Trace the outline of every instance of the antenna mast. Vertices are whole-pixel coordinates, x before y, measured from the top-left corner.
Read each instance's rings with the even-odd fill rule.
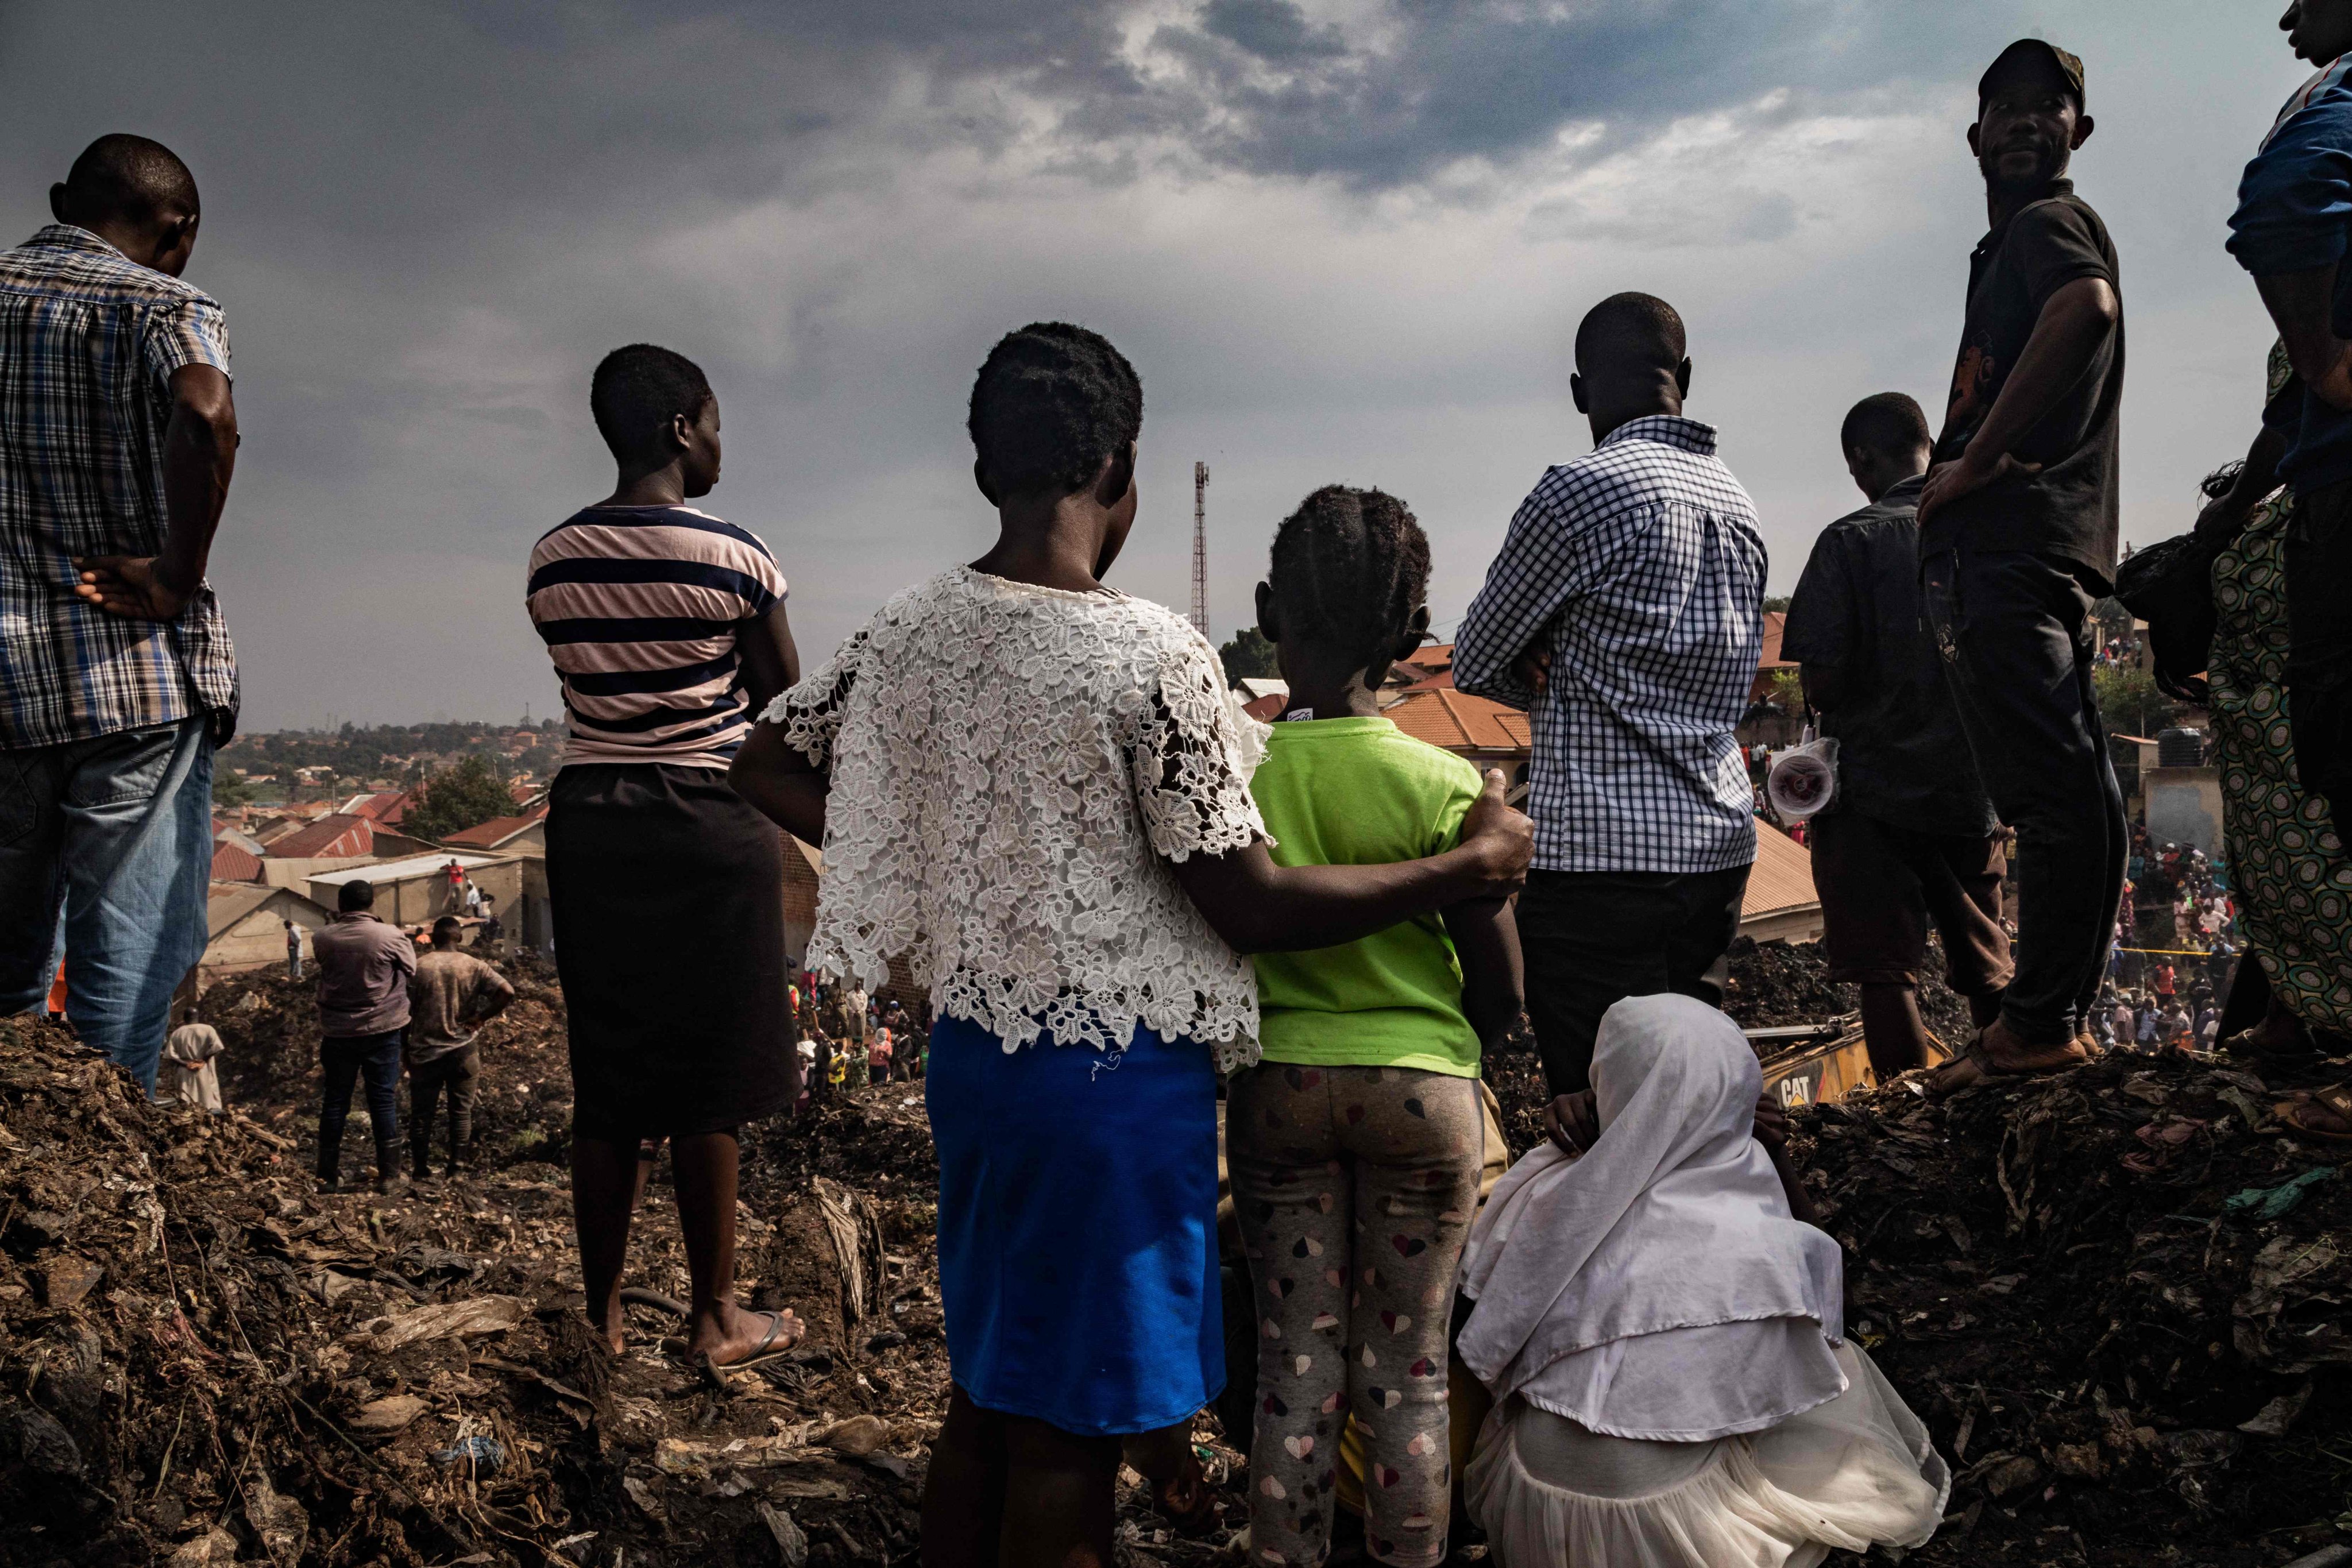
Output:
[[[1195,494],[1191,617],[1197,629],[1205,637],[1209,634],[1207,597],[1204,498],[1210,472],[1205,462],[1196,461],[1194,475]]]

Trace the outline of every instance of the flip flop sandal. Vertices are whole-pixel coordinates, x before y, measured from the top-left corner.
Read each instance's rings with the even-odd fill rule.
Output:
[[[2344,1147],[2352,1147],[2352,1131],[2336,1131],[2312,1127],[2302,1120],[2299,1112],[2315,1106],[2352,1124],[2352,1089],[2341,1084],[2297,1094],[2273,1103],[2271,1113],[2297,1137]]]
[[[758,1314],[770,1320],[768,1332],[747,1355],[724,1363],[716,1363],[707,1352],[699,1359],[699,1368],[705,1377],[716,1385],[725,1386],[725,1373],[753,1368],[790,1354],[805,1336],[805,1325],[789,1340],[778,1342],[788,1322],[798,1321],[783,1311],[770,1311]]]

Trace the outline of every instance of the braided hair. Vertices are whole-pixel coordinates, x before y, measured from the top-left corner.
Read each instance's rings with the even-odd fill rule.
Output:
[[[1359,659],[1376,683],[1410,632],[1412,616],[1424,605],[1432,559],[1426,534],[1402,501],[1380,490],[1332,484],[1312,492],[1278,529],[1272,548],[1269,586],[1285,632],[1320,639]]]

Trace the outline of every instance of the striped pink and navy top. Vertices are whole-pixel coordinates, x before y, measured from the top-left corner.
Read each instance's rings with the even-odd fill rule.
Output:
[[[740,681],[738,632],[742,623],[763,616],[787,594],[786,583],[767,546],[756,535],[687,506],[587,507],[541,538],[530,555],[526,605],[561,677],[570,733],[563,763],[657,763],[724,769],[742,742],[751,717]]]

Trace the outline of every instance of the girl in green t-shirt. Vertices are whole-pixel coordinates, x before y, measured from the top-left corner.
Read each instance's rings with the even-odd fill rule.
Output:
[[[1507,1029],[1521,1009],[1521,955],[1507,900],[1459,905],[1339,946],[1256,958],[1264,1061],[1229,1080],[1227,1156],[1259,1321],[1258,1413],[1251,1456],[1253,1558],[1318,1563],[1329,1546],[1339,1433],[1351,1413],[1367,1446],[1367,1543],[1379,1562],[1412,1568],[1444,1559],[1449,1522],[1447,1338],[1456,1266],[1477,1204],[1485,1123],[1476,1083],[1483,1047]],[[1251,786],[1280,865],[1362,865],[1410,860],[1453,848],[1483,776],[1470,763],[1404,734],[1381,713],[1380,691],[1392,662],[1419,647],[1427,633],[1428,540],[1403,503],[1381,492],[1333,485],[1313,493],[1276,532],[1269,579],[1256,589],[1260,630],[1276,644],[1290,698]]]

